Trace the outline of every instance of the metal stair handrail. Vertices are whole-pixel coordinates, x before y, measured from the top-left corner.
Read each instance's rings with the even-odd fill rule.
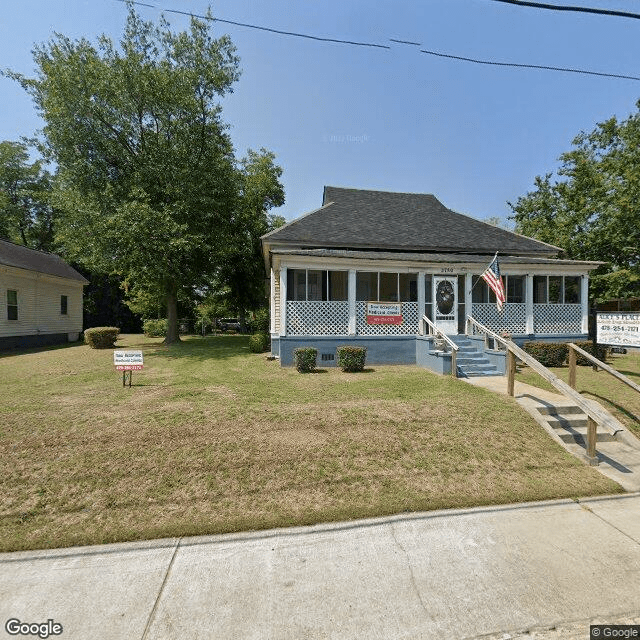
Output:
[[[445,334],[425,315],[423,315],[422,320],[430,329],[427,335],[432,335],[443,338],[444,340],[451,350],[452,359],[451,364],[451,375],[457,378],[457,352],[460,348]]]
[[[587,416],[592,425],[588,432],[587,456],[595,460],[595,447],[596,425],[600,425],[614,436],[621,429],[614,422],[611,416],[601,408],[593,405],[577,392],[533,357],[510,340],[502,338],[470,316],[467,316],[467,330],[471,324],[506,347],[508,360],[507,364],[508,382],[508,392],[510,396],[514,396],[515,359],[518,358],[551,384],[566,397],[575,403]]]

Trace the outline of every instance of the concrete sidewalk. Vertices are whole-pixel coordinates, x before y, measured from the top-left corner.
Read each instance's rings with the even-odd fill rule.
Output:
[[[41,623],[50,619],[63,625],[62,640],[273,639],[457,639],[485,637],[506,638],[537,629],[527,638],[588,638],[588,622],[640,621],[640,493],[611,497],[408,514],[362,521],[248,533],[0,555],[0,637],[12,637],[4,630],[7,619]]]

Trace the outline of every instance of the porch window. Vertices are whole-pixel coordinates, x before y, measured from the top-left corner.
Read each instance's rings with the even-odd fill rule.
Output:
[[[287,301],[344,301],[348,299],[348,271],[339,271],[296,269],[287,269]]]
[[[534,276],[534,304],[580,304],[581,300],[581,276]]]
[[[7,316],[8,320],[18,320],[18,299],[16,290],[7,290]]]
[[[399,302],[398,281],[398,274],[394,273],[387,273],[383,272],[379,274],[379,295],[378,300],[382,302]]]
[[[533,300],[535,304],[546,304],[548,300],[547,291],[547,276],[534,276],[533,281],[534,293]]]
[[[564,296],[566,304],[581,304],[581,276],[564,276]]]
[[[490,289],[485,281],[479,275],[474,275],[472,278],[472,303],[496,303],[495,293]]]
[[[417,273],[366,272],[356,272],[356,301],[403,302],[417,302]]]
[[[506,283],[506,299],[507,303],[521,303],[525,302],[524,294],[525,286],[525,276],[515,276],[509,275],[505,277]]]
[[[417,302],[418,297],[417,294],[417,281],[418,277],[417,273],[399,273],[399,299],[403,302]]]

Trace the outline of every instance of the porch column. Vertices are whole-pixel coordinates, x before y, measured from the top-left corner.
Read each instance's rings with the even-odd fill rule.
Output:
[[[282,266],[280,269],[280,336],[286,336],[286,320],[287,322],[286,313],[287,289],[287,267]]]
[[[526,275],[525,298],[525,303],[526,325],[525,332],[528,334],[534,334],[534,321],[533,292],[533,275],[528,274]]]
[[[465,273],[465,285],[464,289],[465,293],[465,322],[464,326],[466,335],[467,329],[467,321],[466,317],[472,316],[473,306],[473,298],[472,294],[473,284],[473,273]]]
[[[417,293],[418,315],[418,335],[424,335],[424,324],[422,318],[425,313],[425,271],[418,271]]]
[[[349,315],[348,335],[356,335],[356,269],[349,269],[348,274],[348,293]]]
[[[276,310],[275,297],[275,274],[272,266],[270,272],[270,333],[273,334],[275,333],[276,320],[275,315]]]
[[[589,284],[589,278],[586,274],[581,277],[581,295],[582,315],[581,332],[584,334],[588,334],[589,308],[589,300],[588,296]]]

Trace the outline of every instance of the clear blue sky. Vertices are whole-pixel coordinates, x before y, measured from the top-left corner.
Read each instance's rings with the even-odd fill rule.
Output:
[[[369,49],[306,40],[217,23],[213,27],[215,34],[229,33],[238,50],[243,72],[233,94],[223,100],[223,109],[239,157],[250,147],[272,149],[282,167],[287,202],[278,212],[290,219],[320,206],[323,185],[432,193],[451,209],[480,218],[510,215],[507,203],[532,188],[534,176],[556,169],[558,156],[569,148],[573,136],[614,115],[623,120],[633,111],[640,96],[640,82],[534,70],[497,68],[432,57],[419,52],[420,48],[473,58],[575,68],[640,76],[640,20],[530,9],[484,0],[324,0],[320,2],[252,0],[221,0],[211,5],[214,14],[220,18],[322,36],[392,45],[391,50]],[[32,45],[48,40],[54,30],[76,39],[107,33],[117,40],[125,23],[126,7],[115,0],[6,0],[0,23],[0,67],[32,74]],[[11,80],[0,78],[0,140],[29,136],[42,125],[29,98]],[[143,0],[158,7],[204,13],[209,3],[204,0]],[[581,5],[631,11],[626,1],[592,0]],[[165,15],[176,29],[185,28],[188,18],[169,13]],[[158,19],[160,9],[136,7],[145,19]],[[390,43],[389,38],[419,42],[423,47]]]

